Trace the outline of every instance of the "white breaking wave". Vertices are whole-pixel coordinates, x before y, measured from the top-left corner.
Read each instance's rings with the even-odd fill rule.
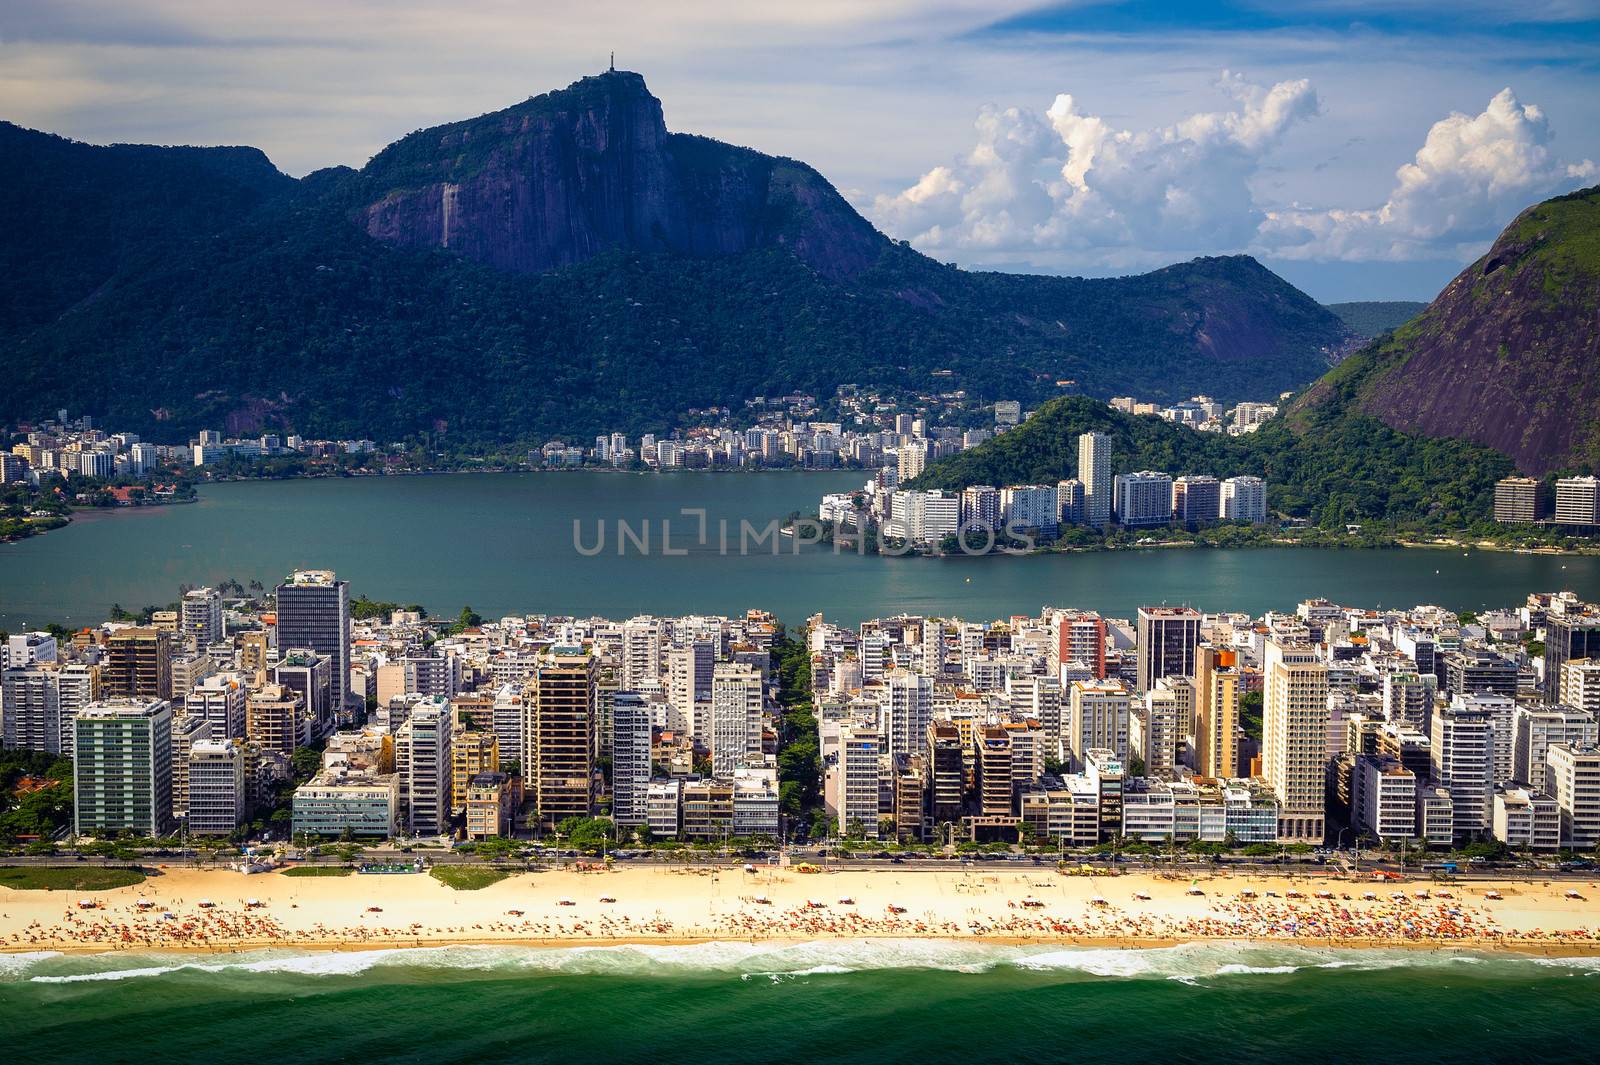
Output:
[[[341,951],[270,950],[218,955],[66,955],[48,952],[0,955],[0,980],[69,984],[161,977],[182,973],[227,974],[278,974],[311,977],[348,977],[390,969],[424,968],[445,971],[555,973],[632,976],[705,974],[778,979],[828,977],[868,971],[929,970],[974,974],[1004,969],[1029,973],[1117,979],[1161,979],[1187,982],[1294,974],[1306,969],[1368,971],[1497,962],[1600,972],[1600,957],[1544,958],[1416,950],[1349,950],[1225,943],[1197,943],[1158,948],[1058,948],[1046,946],[1014,946],[927,939],[867,939],[775,944],[724,941],[687,945],[576,946],[570,947],[452,946]]]
[[[62,956],[60,952],[50,951],[11,953],[0,953],[0,981],[15,979],[39,962]]]

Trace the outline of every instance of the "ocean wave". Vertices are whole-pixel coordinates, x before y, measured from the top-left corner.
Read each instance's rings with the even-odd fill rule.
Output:
[[[384,973],[401,979],[410,970],[474,973],[560,973],[646,977],[703,975],[778,980],[833,977],[871,971],[926,970],[975,975],[1000,970],[1065,977],[1172,980],[1190,982],[1289,975],[1306,970],[1374,971],[1501,962],[1600,974],[1600,957],[1546,958],[1421,950],[1346,949],[1246,943],[1192,943],[1169,947],[1129,948],[1015,946],[928,939],[865,939],[773,944],[720,941],[696,944],[545,947],[472,945],[337,951],[268,950],[219,955],[125,954],[69,955],[52,952],[0,955],[0,980],[58,984],[88,984],[195,974],[275,974],[319,979]]]

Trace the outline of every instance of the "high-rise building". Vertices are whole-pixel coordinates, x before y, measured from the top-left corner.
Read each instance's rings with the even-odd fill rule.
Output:
[[[1383,703],[1385,720],[1415,730],[1425,729],[1431,708],[1433,685],[1424,682],[1420,673],[1408,670],[1397,670],[1385,674],[1383,681]]]
[[[75,662],[44,661],[12,666],[0,672],[0,746],[16,750],[29,750],[71,757],[73,753],[74,719],[77,713],[100,697],[99,667]]]
[[[1177,751],[1187,730],[1187,720],[1190,715],[1189,706],[1193,689],[1184,678],[1163,678],[1154,688],[1145,693],[1142,707],[1135,711],[1133,719],[1138,726],[1138,738],[1129,742],[1143,760],[1145,776],[1170,780],[1175,772]]]
[[[299,694],[307,719],[311,738],[323,736],[331,732],[335,726],[333,703],[332,663],[329,657],[305,648],[281,649],[279,661],[272,671],[273,680],[285,689]]]
[[[472,780],[481,774],[499,772],[500,762],[497,738],[492,731],[471,730],[454,733],[451,740],[452,777],[451,802],[452,810],[460,812],[465,809],[468,788]]]
[[[1172,521],[1172,478],[1166,473],[1146,470],[1115,476],[1113,485],[1115,514],[1119,523],[1129,527],[1167,525]]]
[[[1502,479],[1496,483],[1494,502],[1494,519],[1501,523],[1533,523],[1542,516],[1541,497],[1541,483],[1536,478],[1513,476]]]
[[[929,816],[936,829],[959,822],[963,809],[965,793],[964,753],[959,729],[955,725],[946,723],[931,723],[927,731],[927,749]]]
[[[198,740],[189,748],[187,769],[188,779],[187,828],[192,835],[226,835],[237,829],[245,814],[246,783],[243,747],[233,740]]]
[[[1558,525],[1592,526],[1600,523],[1600,479],[1592,475],[1558,479],[1555,488],[1555,505],[1553,519]]]
[[[1000,490],[1001,521],[1006,527],[1038,530],[1046,536],[1053,536],[1059,527],[1060,513],[1057,487],[1050,485],[1018,485],[1005,487]]]
[[[1085,520],[1085,489],[1082,482],[1074,478],[1059,480],[1056,486],[1058,516],[1061,524],[1082,524]]]
[[[1217,521],[1221,514],[1222,499],[1220,482],[1215,477],[1207,475],[1187,475],[1178,477],[1172,482],[1171,513],[1178,523],[1209,523]]]
[[[246,701],[246,734],[250,741],[265,749],[288,756],[307,742],[307,722],[303,700],[299,694],[277,684],[269,684],[247,694]]]
[[[102,687],[108,699],[171,700],[171,633],[155,628],[125,628],[115,632],[107,639],[105,659],[102,668]]]
[[[1431,720],[1429,743],[1431,776],[1434,782],[1448,791],[1453,807],[1453,833],[1458,840],[1477,838],[1487,830],[1491,821],[1494,774],[1494,724],[1492,711],[1469,700],[1458,699],[1435,710]]]
[[[960,524],[963,529],[982,530],[996,530],[1002,526],[1000,491],[991,485],[971,485],[963,489],[960,495]]]
[[[186,591],[180,606],[180,633],[184,640],[202,651],[212,645],[221,641],[224,635],[222,600],[220,592],[210,586]]]
[[[453,715],[446,700],[436,697],[427,697],[417,703],[395,735],[395,760],[399,781],[402,821],[407,832],[416,836],[432,836],[447,833],[451,828]]]
[[[741,761],[752,755],[760,755],[762,747],[763,684],[759,672],[747,663],[717,663],[713,670],[711,704],[711,757],[714,776],[730,779]]]
[[[1523,705],[1516,708],[1513,765],[1515,778],[1538,792],[1547,791],[1546,764],[1548,751],[1553,745],[1562,744],[1576,747],[1593,746],[1600,742],[1600,733],[1597,729],[1597,714],[1576,706],[1533,706]]]
[[[345,714],[351,663],[350,652],[349,595],[348,581],[337,580],[332,570],[304,570],[290,575],[276,590],[276,646],[281,649],[307,648],[330,659],[330,704],[336,718]]]
[[[646,824],[648,819],[647,800],[651,771],[652,726],[649,707],[645,698],[636,692],[620,691],[615,696],[611,723],[612,741],[612,818],[620,826],[638,826]]]
[[[1440,655],[1443,671],[1439,674],[1441,691],[1448,695],[1491,693],[1502,695],[1509,699],[1515,698],[1518,690],[1519,666],[1515,660],[1483,647],[1463,647]]]
[[[1147,691],[1163,676],[1191,676],[1195,675],[1196,655],[1203,615],[1197,610],[1187,607],[1140,607],[1137,614],[1137,686],[1140,691]]]
[[[1561,846],[1575,850],[1590,851],[1600,844],[1600,747],[1561,745],[1552,746],[1547,755],[1546,790],[1556,800],[1561,820]]]
[[[1104,679],[1106,675],[1106,649],[1107,627],[1104,618],[1094,613],[1065,612],[1055,616],[1053,622],[1057,631],[1057,658],[1061,667],[1075,663],[1088,669],[1095,679]]]
[[[844,725],[840,731],[838,764],[834,771],[833,806],[836,819],[841,833],[859,831],[870,839],[878,836],[879,786],[881,745],[876,727],[863,723]]]
[[[696,724],[710,725],[705,711],[697,712],[697,708],[709,707],[715,658],[715,646],[710,640],[694,639],[682,646],[671,649],[667,654],[668,681],[667,685],[668,703],[694,741],[709,747],[711,736],[701,734]]]
[[[1263,774],[1279,801],[1279,838],[1283,841],[1321,843],[1325,834],[1325,771],[1328,749],[1328,669],[1308,645],[1269,639],[1266,643],[1264,669],[1263,742],[1262,752]]]
[[[1547,689],[1559,685],[1564,665],[1570,661],[1582,659],[1600,659],[1600,612],[1581,610],[1549,616],[1546,620],[1546,631],[1544,665],[1544,676]]]
[[[540,827],[550,831],[567,818],[590,816],[593,804],[593,722],[597,703],[598,665],[594,657],[579,647],[554,647],[540,659],[524,699],[525,714],[523,772],[532,794],[536,818]]]
[[[172,825],[171,707],[167,701],[114,698],[86,706],[75,718],[75,832],[79,835],[113,835],[125,831],[152,838],[163,836]]]
[[[1110,522],[1114,493],[1111,459],[1112,442],[1109,434],[1090,432],[1078,436],[1078,480],[1083,484],[1084,498],[1084,523],[1100,528]]]
[[[975,781],[979,815],[985,817],[1005,817],[1015,812],[1016,781],[1013,766],[1012,740],[1008,730],[1002,726],[982,726],[976,730],[974,740]]]
[[[661,619],[640,615],[625,622],[622,629],[622,666],[621,685],[623,690],[638,691],[660,680],[663,645],[663,628]]]
[[[228,672],[209,675],[196,684],[186,696],[184,710],[187,715],[205,717],[211,725],[211,737],[216,740],[245,738],[246,734],[246,687],[243,673]]]
[[[884,752],[894,759],[909,758],[919,752],[932,716],[933,681],[930,677],[895,668],[883,676],[883,710],[881,728],[885,743]]]
[[[1239,755],[1238,743],[1240,702],[1242,694],[1236,651],[1203,644],[1196,649],[1194,747],[1195,769],[1198,775],[1226,780],[1238,775]]]
[[[1261,478],[1249,475],[1240,475],[1225,479],[1221,484],[1220,491],[1219,516],[1221,520],[1264,523],[1268,516],[1266,501],[1266,482]]]
[[[1360,755],[1355,758],[1351,791],[1351,824],[1382,841],[1409,840],[1416,837],[1417,776],[1395,760],[1374,755]]]
[[[1068,690],[1068,712],[1067,741],[1074,765],[1081,769],[1086,752],[1091,749],[1111,750],[1120,759],[1127,759],[1132,694],[1120,681],[1109,679],[1096,681],[1074,681]]]
[[[1565,706],[1579,708],[1600,719],[1600,657],[1565,661],[1561,667],[1557,689],[1559,702]]]
[[[173,715],[170,734],[172,749],[170,761],[172,768],[172,813],[175,818],[182,820],[187,818],[189,797],[189,756],[194,744],[212,739],[209,722],[204,718],[180,713]]]

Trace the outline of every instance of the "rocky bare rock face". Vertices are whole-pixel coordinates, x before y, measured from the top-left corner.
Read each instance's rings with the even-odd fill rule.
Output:
[[[1458,437],[1490,446],[1510,456],[1521,471],[1533,474],[1600,464],[1600,186],[1531,206],[1505,229],[1487,254],[1461,272],[1419,317],[1340,367],[1307,393],[1303,403],[1311,406],[1339,395],[1395,428],[1440,437]]]
[[[610,71],[496,113],[411,134],[375,157],[361,173],[366,187],[385,191],[356,211],[367,234],[391,246],[442,248],[502,269],[533,274],[572,265],[612,249],[704,256],[734,254],[776,244],[789,246],[801,259],[828,277],[851,277],[870,266],[887,243],[810,166],[706,139],[667,132],[660,103],[636,73]]]

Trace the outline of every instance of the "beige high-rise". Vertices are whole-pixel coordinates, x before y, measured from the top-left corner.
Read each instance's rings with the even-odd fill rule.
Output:
[[[1279,801],[1279,840],[1320,844],[1325,836],[1325,782],[1329,712],[1327,704],[1328,684],[1327,668],[1307,643],[1266,641],[1263,740],[1263,775]]]
[[[531,788],[538,825],[545,830],[555,829],[566,817],[587,817],[592,813],[594,756],[593,741],[598,679],[597,659],[579,648],[555,648],[538,662],[524,701],[525,723],[523,773]]]
[[[1237,740],[1241,689],[1234,651],[1203,644],[1197,649],[1195,687],[1195,715],[1194,730],[1196,771],[1199,775],[1222,779],[1237,776],[1239,753]]]

